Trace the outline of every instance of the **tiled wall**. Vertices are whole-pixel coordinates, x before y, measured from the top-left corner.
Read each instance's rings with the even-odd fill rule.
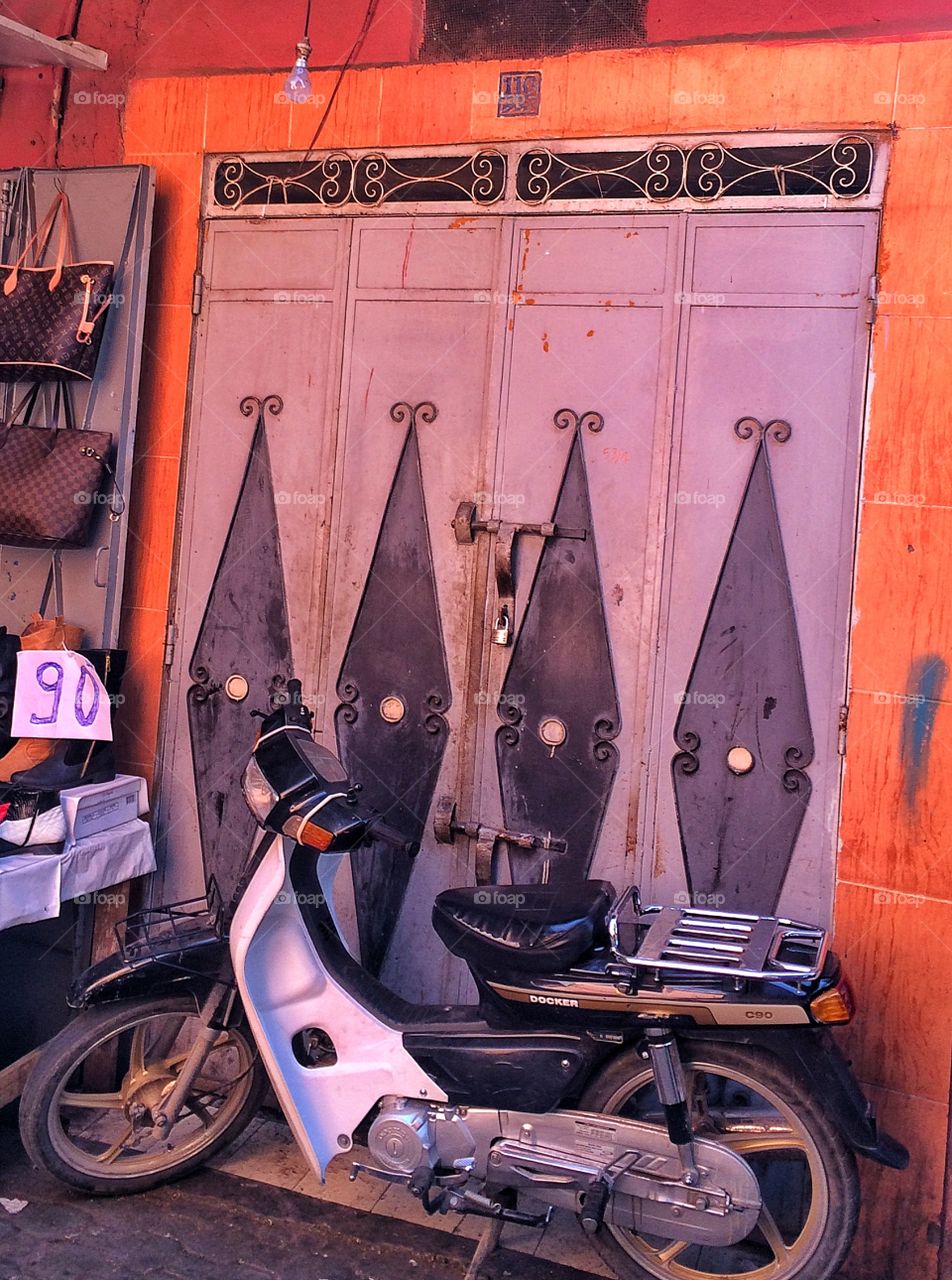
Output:
[[[837,904],[837,938],[861,996],[863,1015],[847,1036],[864,1082],[871,1086],[885,1121],[913,1150],[913,1169],[902,1175],[865,1166],[865,1218],[848,1274],[855,1280],[934,1280],[947,1130],[952,1036],[952,786],[946,785],[952,755],[952,452],[948,412],[952,361],[952,39],[897,44],[730,44],[577,55],[543,62],[542,114],[535,120],[498,120],[494,111],[500,63],[396,67],[347,73],[320,147],[420,145],[516,138],[897,126],[885,201],[881,263],[881,307],[874,331],[873,378],[860,536],[851,704]],[[276,104],[284,75],[237,75],[136,81],[125,114],[126,159],[157,166],[159,199],[123,632],[133,658],[130,685],[141,714],[125,745],[129,763],[147,774],[152,770],[163,678],[162,661],[191,331],[190,296],[197,251],[201,162],[205,151],[305,148],[311,139],[319,108]],[[314,93],[328,93],[332,75],[315,75]]]

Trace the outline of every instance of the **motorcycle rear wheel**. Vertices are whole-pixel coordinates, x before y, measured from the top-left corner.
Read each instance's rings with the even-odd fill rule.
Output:
[[[164,1138],[152,1135],[149,1108],[158,1105],[171,1088],[200,1025],[194,1002],[186,996],[120,1002],[82,1012],[46,1046],[30,1074],[20,1102],[20,1138],[34,1164],[73,1188],[95,1195],[121,1195],[148,1190],[193,1171],[232,1141],[255,1116],[268,1082],[249,1031],[241,1025],[230,1027],[215,1040],[175,1125]]]
[[[814,1096],[776,1057],[754,1048],[714,1041],[692,1043],[681,1053],[695,1133],[723,1142],[752,1163],[765,1202],[756,1229],[740,1244],[718,1249],[644,1235],[605,1224],[590,1241],[622,1280],[822,1280],[835,1275],[851,1246],[859,1210],[859,1190],[855,1158]],[[616,1058],[591,1085],[579,1105],[583,1110],[662,1123],[650,1066],[635,1054]]]

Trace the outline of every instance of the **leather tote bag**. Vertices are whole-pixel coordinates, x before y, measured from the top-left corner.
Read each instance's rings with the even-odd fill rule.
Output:
[[[67,379],[91,380],[96,366],[108,308],[112,298],[114,264],[110,262],[75,262],[72,244],[69,203],[66,193],[60,190],[38,228],[14,264],[0,264],[0,381]],[[56,258],[52,266],[26,265],[26,260],[34,248],[33,263],[42,262],[56,222],[58,226]]]
[[[53,421],[61,419],[65,425],[35,426],[31,424],[41,384],[35,384],[13,411],[10,422],[0,425],[0,543],[31,548],[75,548],[87,545],[96,506],[106,500],[99,494],[108,470],[112,433],[75,429],[68,386],[56,387]],[[111,515],[121,508],[109,502]],[[22,410],[24,422],[15,422]]]

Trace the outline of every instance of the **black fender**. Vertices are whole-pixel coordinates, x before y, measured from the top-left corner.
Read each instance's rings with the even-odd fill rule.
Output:
[[[66,1000],[73,1009],[83,1009],[122,999],[192,993],[199,1005],[215,983],[234,984],[228,941],[210,933],[185,947],[131,959],[117,952],[88,968],[73,981]]]
[[[770,1052],[796,1073],[820,1103],[847,1143],[856,1153],[891,1168],[902,1170],[909,1165],[909,1152],[900,1142],[878,1127],[873,1103],[865,1097],[848,1061],[840,1049],[829,1029],[824,1027],[777,1027],[760,1030],[720,1032],[712,1028],[695,1031],[679,1031],[679,1038],[690,1043],[690,1039],[721,1040],[752,1045]]]

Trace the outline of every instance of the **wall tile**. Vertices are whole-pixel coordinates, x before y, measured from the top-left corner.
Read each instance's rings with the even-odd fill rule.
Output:
[[[124,149],[127,155],[193,152],[201,152],[205,118],[206,78],[198,76],[137,80],[130,85],[123,121],[123,135]]]
[[[914,505],[952,505],[952,433],[949,429],[948,387],[952,386],[952,318],[939,318],[884,315],[874,328],[872,363],[873,375],[869,431],[864,470],[864,495],[868,501]]]
[[[163,610],[167,609],[170,585],[179,473],[179,458],[147,455],[136,459],[133,470],[127,549],[126,572],[136,583],[135,604],[142,608]]]
[[[952,316],[952,129],[902,130],[892,150],[886,187],[880,257],[881,294],[880,314]]]
[[[217,76],[208,78],[207,103],[202,148],[207,152],[238,150],[251,151],[286,150],[289,145],[291,122],[291,106],[283,92],[287,71],[278,73]]]
[[[952,1057],[952,1019],[946,1016],[952,1005],[952,904],[889,890],[879,890],[840,881],[837,892],[835,946],[858,996],[859,1010],[855,1021],[840,1034],[859,1077],[866,1082],[947,1105]]]
[[[804,43],[783,46],[778,94],[778,122],[780,127],[793,129],[888,125],[892,117],[899,47],[895,44],[852,43],[837,41],[826,43]]]
[[[148,760],[154,757],[157,742],[161,695],[164,682],[163,659],[166,623],[165,610],[123,606],[121,614],[119,643],[129,654],[122,690],[125,700],[116,730],[116,753],[122,761]],[[127,576],[125,596],[129,600],[131,582]]]
[[[901,893],[947,899],[952,897],[952,791],[947,782],[952,766],[952,705],[948,702],[916,702],[913,695],[882,693],[877,695],[855,694],[851,696],[841,823],[841,848],[838,871],[841,879],[887,888]],[[906,919],[914,922],[918,917],[907,914]]]
[[[138,416],[135,453],[137,458],[150,454],[176,456],[181,452],[188,378],[190,343],[193,319],[190,306],[183,304],[163,305],[158,302],[147,304],[143,344],[142,374],[140,384],[140,403],[145,411]]]
[[[607,50],[597,56],[583,55],[576,61],[570,60],[564,87],[563,131],[566,136],[587,137],[665,133],[668,129],[672,106],[672,69],[677,53],[672,49]]]
[[[877,694],[919,692],[909,687],[919,669],[917,664],[932,654],[952,666],[952,593],[949,589],[949,567],[952,562],[952,508],[863,503],[859,542],[856,605],[858,619],[853,634],[851,687]],[[948,686],[941,697],[950,698]]]
[[[319,150],[331,148],[374,147],[380,144],[381,85],[383,73],[377,68],[345,73],[315,148]],[[306,150],[323,116],[338,79],[338,72],[312,73],[314,102],[310,104],[296,104],[291,107],[290,146],[296,150]]]
[[[865,1159],[858,1160],[862,1191],[862,1209],[855,1244],[840,1274],[840,1280],[939,1280],[936,1243],[930,1241],[940,1217],[948,1108],[937,1103],[878,1090],[869,1090],[883,1128],[905,1143],[912,1154],[909,1169],[897,1172]]]
[[[457,143],[468,136],[470,116],[473,103],[473,66],[465,63],[390,67],[379,73],[379,141],[382,146],[415,145],[422,139],[435,145]]]
[[[129,153],[126,158],[129,163],[151,164],[156,170],[156,190],[152,248],[149,277],[149,302],[161,305],[190,305],[193,277],[197,262],[197,248],[202,171],[202,157],[197,151],[193,154],[159,155],[147,153]]]
[[[952,126],[952,41],[946,40],[917,41],[901,45],[899,55],[899,75],[895,114],[896,123],[901,126]]]
[[[675,51],[670,82],[671,106],[669,124],[672,132],[707,132],[773,128],[776,124],[780,85],[782,48],[778,45],[726,42],[707,46],[682,46]]]

